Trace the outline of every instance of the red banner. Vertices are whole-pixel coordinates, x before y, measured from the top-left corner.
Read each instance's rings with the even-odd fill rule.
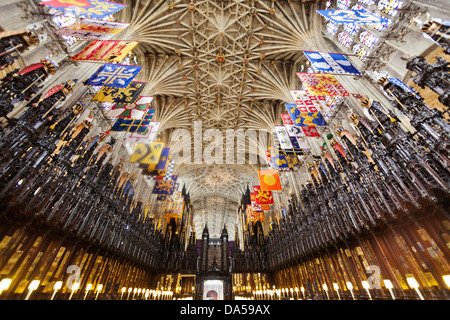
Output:
[[[48,91],[41,99],[43,100],[47,98],[56,93],[64,88],[64,85],[58,85],[56,86],[55,86]]]
[[[22,75],[37,69],[45,66],[44,65],[43,63],[36,63],[28,66],[19,71],[19,74]]]

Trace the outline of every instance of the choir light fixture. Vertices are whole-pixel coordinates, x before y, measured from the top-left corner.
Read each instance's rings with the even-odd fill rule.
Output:
[[[102,283],[101,285],[100,283],[97,287],[96,291],[97,291],[96,295],[95,300],[97,300],[98,296],[101,291],[103,287]]]
[[[29,284],[28,289],[29,291],[25,299],[26,300],[28,300],[34,290],[35,290],[39,287],[40,281],[38,280],[34,280]]]
[[[3,291],[7,290],[10,285],[12,281],[13,280],[9,278],[5,278],[0,281],[0,296]]]
[[[327,296],[328,300],[330,299],[328,293],[328,288],[326,284],[323,284],[323,289],[325,292]]]
[[[366,290],[370,300],[372,300],[372,299],[369,289],[370,287],[368,282],[366,281],[362,281],[363,288]]]
[[[384,282],[386,288],[388,289],[391,295],[393,300],[395,300],[395,297],[392,290],[393,289],[393,285],[391,281],[387,279],[382,281]]]
[[[339,301],[341,299],[339,293],[339,287],[337,283],[333,283],[333,286],[337,293]]]
[[[353,292],[353,286],[351,282],[346,282],[346,285],[350,292],[352,296],[353,300],[355,300],[355,298]]]
[[[412,277],[408,277],[407,279],[408,285],[416,291],[419,296],[421,300],[425,300],[419,289],[419,285],[415,278]]]
[[[445,275],[442,277],[448,288],[449,287],[450,289],[450,275]],[[0,290],[1,292],[1,287]]]
[[[83,300],[85,300],[88,294],[92,287],[92,284],[88,284],[86,287],[86,292],[84,297]]]
[[[74,292],[79,289],[80,283],[76,282],[78,283],[75,283],[73,284],[71,289],[72,291],[69,297],[69,299],[70,301],[72,297]]]
[[[53,300],[56,295],[57,291],[61,289],[62,287],[63,282],[62,281],[58,281],[56,282],[55,283],[53,289],[53,293],[51,299],[49,300]]]

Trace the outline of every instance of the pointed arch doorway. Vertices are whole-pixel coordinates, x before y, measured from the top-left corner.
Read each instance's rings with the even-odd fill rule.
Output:
[[[223,280],[204,280],[203,283],[203,290],[204,294],[203,296],[203,300],[224,300],[224,294],[223,289],[224,287]]]

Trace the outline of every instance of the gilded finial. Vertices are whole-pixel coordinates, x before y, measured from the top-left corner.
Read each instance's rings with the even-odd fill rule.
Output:
[[[380,78],[377,82],[378,84],[383,86],[387,84],[389,81],[387,77],[384,77]]]
[[[91,129],[93,125],[92,126],[92,122],[85,120],[84,119],[83,124],[83,125],[86,127],[84,128]]]
[[[79,114],[84,110],[82,106],[80,105],[76,105],[74,111],[73,111],[75,115]]]
[[[371,106],[371,102],[369,98],[367,96],[363,101],[362,99],[361,106],[364,108],[369,108]]]
[[[352,114],[352,117],[351,115],[350,119],[354,124],[357,124],[359,122],[359,118],[354,114]]]

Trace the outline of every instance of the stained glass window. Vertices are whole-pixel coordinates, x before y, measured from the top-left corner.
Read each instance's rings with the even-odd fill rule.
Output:
[[[367,6],[377,6],[384,18],[388,19],[388,23],[380,24],[368,24],[363,27],[357,24],[344,24],[341,30],[336,24],[329,22],[326,26],[327,32],[333,35],[337,35],[338,41],[350,51],[354,53],[359,59],[363,60],[370,55],[371,50],[378,41],[379,38],[371,32],[364,30],[366,26],[370,30],[374,29],[380,32],[386,32],[386,30],[392,23],[392,19],[387,18],[389,16],[393,17],[397,14],[397,10],[404,5],[405,0],[359,0],[355,1],[351,0],[338,0],[334,3],[335,9],[346,10],[368,10]],[[330,9],[334,6],[330,4]],[[357,39],[360,41],[353,41]]]
[[[340,34],[339,32],[338,38],[339,42],[341,42],[344,46],[348,48],[351,44],[353,42],[353,38],[346,33],[345,32],[341,32]]]
[[[350,9],[352,10],[356,10],[367,9],[361,5],[357,4],[356,4]]]
[[[360,50],[362,46],[360,46],[362,45],[358,43],[356,44],[352,47],[352,51],[354,54],[358,54],[358,53]]]
[[[357,1],[367,5],[371,5],[375,4],[375,0],[359,0]]]
[[[351,1],[349,0],[338,0],[337,3],[337,7],[342,10],[346,10],[349,6]]]
[[[377,37],[369,32],[368,31],[364,31],[360,33],[359,40],[369,48],[372,48],[377,41],[378,41],[378,37]]]
[[[329,34],[334,35],[336,34],[338,27],[338,25],[332,22],[330,22],[326,25],[326,29]]]
[[[392,16],[394,16],[398,13],[397,9],[401,8],[403,5],[403,1],[395,0],[380,0],[378,3],[378,9],[382,12],[383,12]]]
[[[76,23],[76,16],[69,12],[65,12],[67,13],[55,15],[52,19],[53,22],[57,25],[62,28],[73,24]],[[63,36],[61,37],[67,41],[67,43],[71,44],[76,43],[77,39],[73,37]],[[59,12],[57,11],[51,8],[50,13],[52,13],[52,10],[54,10],[53,14]]]
[[[76,21],[76,16],[73,14],[69,12],[65,12],[67,13],[55,15],[52,19],[52,21],[56,24],[61,27],[65,27],[74,24]],[[51,14],[53,14],[59,12],[51,8],[50,13]],[[51,11],[53,10],[54,12]]]
[[[344,26],[344,30],[350,35],[354,35],[360,30],[360,26],[357,24],[345,24]]]
[[[364,60],[364,57],[368,56],[369,54],[368,50],[365,47],[358,43],[359,44],[355,44],[352,48],[352,52],[358,56],[361,60]]]

